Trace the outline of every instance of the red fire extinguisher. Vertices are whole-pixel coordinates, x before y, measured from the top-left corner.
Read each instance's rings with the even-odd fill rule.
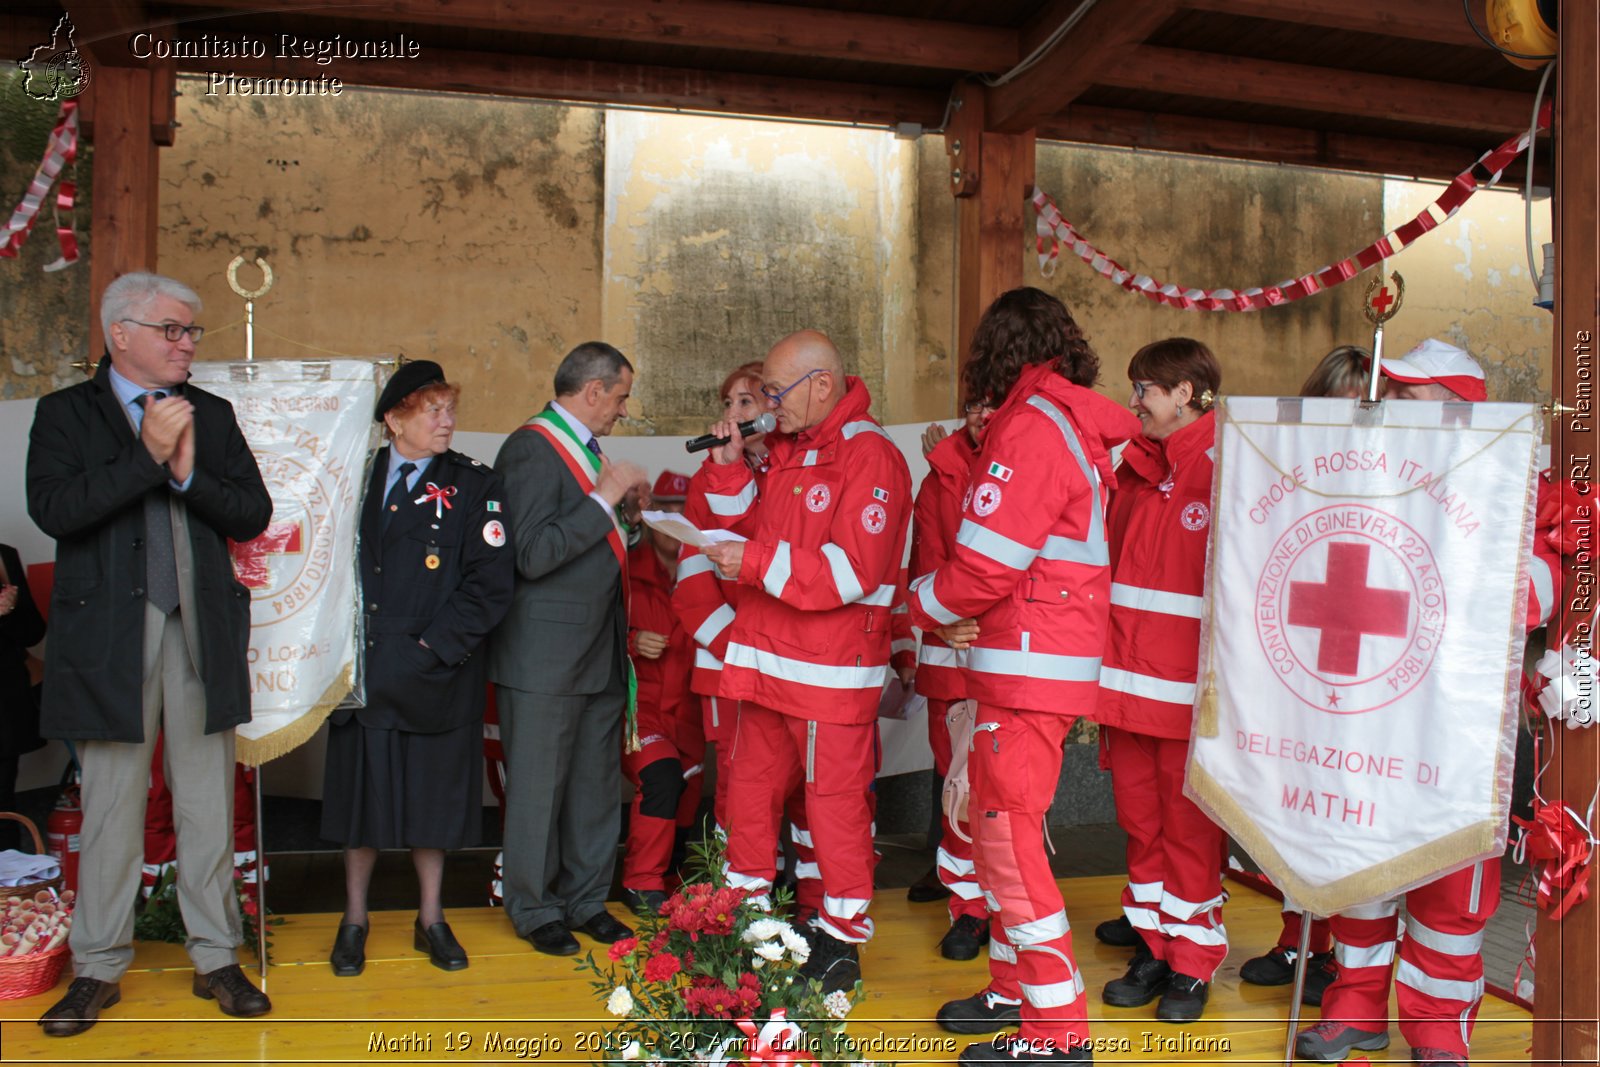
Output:
[[[81,847],[80,837],[83,819],[77,787],[68,787],[62,794],[46,822],[46,834],[47,848],[60,862],[63,876],[63,889],[76,891]]]

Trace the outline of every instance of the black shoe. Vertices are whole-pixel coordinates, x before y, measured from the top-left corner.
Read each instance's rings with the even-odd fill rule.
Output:
[[[1352,1049],[1375,1051],[1386,1048],[1390,1043],[1387,1031],[1369,1031],[1331,1020],[1325,1020],[1297,1034],[1294,1045],[1296,1057],[1315,1061],[1336,1062],[1344,1060]]]
[[[1135,956],[1125,975],[1108,983],[1104,988],[1102,998],[1105,1004],[1118,1007],[1137,1007],[1147,1004],[1165,991],[1172,972],[1168,964],[1148,955],[1140,954]]]
[[[550,922],[536,928],[524,936],[537,951],[554,956],[568,956],[577,954],[580,950],[580,945],[562,922]]]
[[[1014,1002],[1000,997],[988,989],[969,997],[948,1002],[938,1009],[936,1020],[943,1030],[963,1034],[980,1034],[996,1032],[1021,1023],[1020,1001]]]
[[[272,1008],[269,998],[246,978],[238,964],[233,964],[202,974],[196,973],[193,979],[192,990],[195,996],[205,999],[215,999],[223,1013],[231,1016],[249,1018],[268,1014]]]
[[[959,1064],[1046,1064],[1069,1063],[1084,1064],[1093,1063],[1092,1046],[1069,1042],[1065,1048],[1052,1041],[1030,1041],[1019,1034],[1008,1034],[968,1046],[958,1057]]]
[[[1309,958],[1302,994],[1302,1003],[1311,1006],[1320,1007],[1325,993],[1337,977],[1337,966],[1331,952],[1314,954]]]
[[[1276,946],[1266,954],[1248,960],[1240,967],[1240,977],[1242,981],[1253,985],[1271,987],[1290,984],[1294,981],[1295,962],[1298,955],[1298,949]]]
[[[120,1002],[120,986],[118,982],[107,982],[89,978],[75,978],[66,994],[37,1020],[46,1035],[56,1037],[74,1036],[89,1029],[97,1022],[100,1011]]]
[[[1428,1047],[1412,1048],[1411,1061],[1415,1063],[1428,1063],[1440,1065],[1455,1065],[1455,1067],[1467,1067],[1468,1062],[1464,1055],[1447,1050]]]
[[[940,943],[940,954],[947,959],[962,961],[976,959],[980,949],[990,941],[990,928],[987,919],[978,916],[962,915],[955,920]]]
[[[442,970],[455,971],[469,967],[469,957],[454,936],[448,923],[442,921],[423,928],[419,917],[414,923],[414,949],[428,953],[432,964]]]
[[[931,869],[907,888],[907,900],[914,903],[926,903],[947,899],[951,894],[951,890],[940,881],[936,867]]]
[[[1158,1020],[1166,1022],[1194,1022],[1202,1016],[1208,996],[1208,983],[1192,976],[1174,973],[1168,979],[1167,987],[1157,1006],[1155,1015]]]
[[[329,960],[334,975],[341,977],[352,977],[360,975],[364,969],[365,962],[364,947],[369,931],[368,925],[347,924],[339,925]]]
[[[622,888],[621,897],[622,904],[636,914],[657,915],[668,900],[668,896],[664,891],[651,889],[637,890]]]
[[[852,989],[861,978],[858,946],[854,943],[840,940],[813,925],[812,936],[808,938],[811,948],[808,960],[799,970],[802,977],[820,982],[823,995],[838,991]]]
[[[633,930],[613,917],[606,910],[601,910],[584,922],[572,928],[604,944],[610,944],[622,939],[633,936]]]
[[[1115,919],[1102,922],[1096,927],[1094,932],[1096,939],[1105,944],[1117,947],[1137,948],[1143,944],[1143,939],[1133,927],[1127,916],[1123,915]]]

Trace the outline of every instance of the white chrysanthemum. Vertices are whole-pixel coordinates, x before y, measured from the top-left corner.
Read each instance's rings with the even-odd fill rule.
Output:
[[[633,997],[626,987],[618,986],[611,993],[606,1003],[607,1010],[617,1016],[626,1016],[632,1009],[634,1005]]]
[[[752,943],[771,940],[780,936],[783,931],[791,929],[787,923],[773,918],[761,918],[750,924],[742,936],[746,942]]]
[[[810,947],[807,941],[792,929],[785,928],[779,935],[794,961],[799,964],[804,964],[809,959]]]
[[[627,1045],[623,1047],[620,1053],[621,1059],[630,1061],[641,1058],[642,1052],[642,1047],[637,1040],[630,1039]]]
[[[760,943],[753,946],[754,953],[759,957],[765,960],[775,962],[781,960],[785,953],[785,946],[780,942],[775,940]]]
[[[836,1019],[844,1019],[850,1012],[853,1006],[851,999],[843,990],[837,990],[824,997],[823,1005],[828,1014]]]

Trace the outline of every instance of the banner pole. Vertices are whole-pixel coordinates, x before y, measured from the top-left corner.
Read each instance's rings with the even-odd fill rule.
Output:
[[[1302,910],[1298,948],[1295,964],[1295,975],[1289,1011],[1284,1056],[1284,1067],[1295,1067],[1294,1045],[1297,1032],[1304,989],[1311,930],[1315,918]]]
[[[268,970],[267,933],[267,919],[268,913],[266,899],[267,866],[264,845],[264,822],[261,779],[264,764],[259,764],[254,769],[255,826],[257,862],[257,949],[260,973],[264,989]]]

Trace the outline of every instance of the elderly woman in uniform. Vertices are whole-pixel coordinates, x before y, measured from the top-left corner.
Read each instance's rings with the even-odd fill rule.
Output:
[[[443,970],[465,969],[469,959],[442,916],[441,888],[445,851],[476,844],[481,826],[482,724],[486,692],[483,660],[472,656],[512,603],[515,557],[501,515],[502,480],[488,467],[451,449],[459,387],[447,383],[438,363],[421,361],[401,365],[384,389],[375,410],[390,444],[377,451],[361,512],[360,567],[366,635],[366,706],[340,710],[332,715],[325,770],[322,837],[344,844],[347,903],[329,960],[336,976],[360,975],[368,929],[367,893],[379,849],[408,848],[411,853],[420,891],[413,946]]]

